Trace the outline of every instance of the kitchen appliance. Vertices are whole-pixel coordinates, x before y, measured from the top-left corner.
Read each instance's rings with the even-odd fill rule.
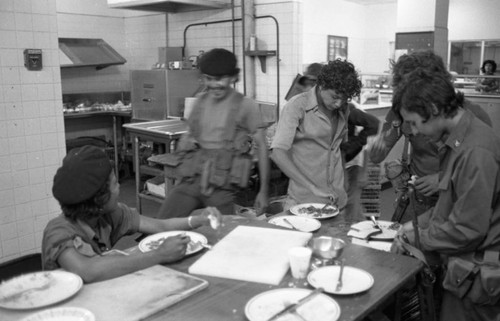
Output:
[[[132,70],[130,74],[131,76],[131,88],[132,116],[133,120],[145,121],[156,120],[163,120],[172,117],[182,117],[184,112],[184,101],[186,97],[191,97],[201,90],[202,86],[199,80],[199,70],[178,70],[156,69],[154,70]]]

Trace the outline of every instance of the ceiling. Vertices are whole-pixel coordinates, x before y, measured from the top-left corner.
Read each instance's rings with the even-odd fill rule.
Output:
[[[346,1],[351,2],[363,5],[369,5],[387,3],[395,3],[398,1],[396,0],[343,0]]]

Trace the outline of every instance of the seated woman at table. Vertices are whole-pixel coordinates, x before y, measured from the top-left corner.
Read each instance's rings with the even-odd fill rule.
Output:
[[[109,250],[124,236],[137,232],[151,234],[169,230],[186,230],[210,224],[210,220],[215,218],[220,223],[220,213],[214,208],[205,208],[200,215],[185,218],[155,219],[140,215],[137,210],[117,201],[119,193],[119,184],[107,155],[96,146],[84,146],[70,151],[63,160],[62,165],[55,174],[52,191],[54,196],[59,202],[63,213],[49,222],[44,231],[42,245],[42,266],[47,270],[61,268],[79,275],[87,283],[109,279],[137,271],[155,265],[177,261],[185,255],[189,237],[183,236],[169,237],[155,250],[145,253],[138,253],[131,255],[106,255]]]

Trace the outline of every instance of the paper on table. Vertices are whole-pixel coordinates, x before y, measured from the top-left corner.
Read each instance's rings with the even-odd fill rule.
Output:
[[[352,244],[354,244],[364,246],[383,251],[390,252],[391,246],[392,246],[392,242],[380,241],[370,241],[353,238],[352,240]]]
[[[347,235],[355,238],[364,239],[368,239],[372,236],[377,235],[375,234],[380,234],[383,232],[379,229],[374,227],[372,228],[368,228],[360,230],[350,229]]]

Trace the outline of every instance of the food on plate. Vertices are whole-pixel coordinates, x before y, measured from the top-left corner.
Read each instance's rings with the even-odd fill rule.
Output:
[[[312,215],[318,217],[324,215],[329,215],[333,214],[338,210],[336,206],[332,206],[330,205],[325,208],[321,208],[310,205],[311,206],[303,207],[299,208],[298,211],[299,214],[305,214]]]
[[[155,250],[168,238],[166,237],[162,237],[155,240],[152,240],[146,243],[145,246],[150,250]],[[199,245],[197,241],[196,243],[192,241],[188,243],[187,246],[186,252],[188,253],[194,251],[198,248]]]

